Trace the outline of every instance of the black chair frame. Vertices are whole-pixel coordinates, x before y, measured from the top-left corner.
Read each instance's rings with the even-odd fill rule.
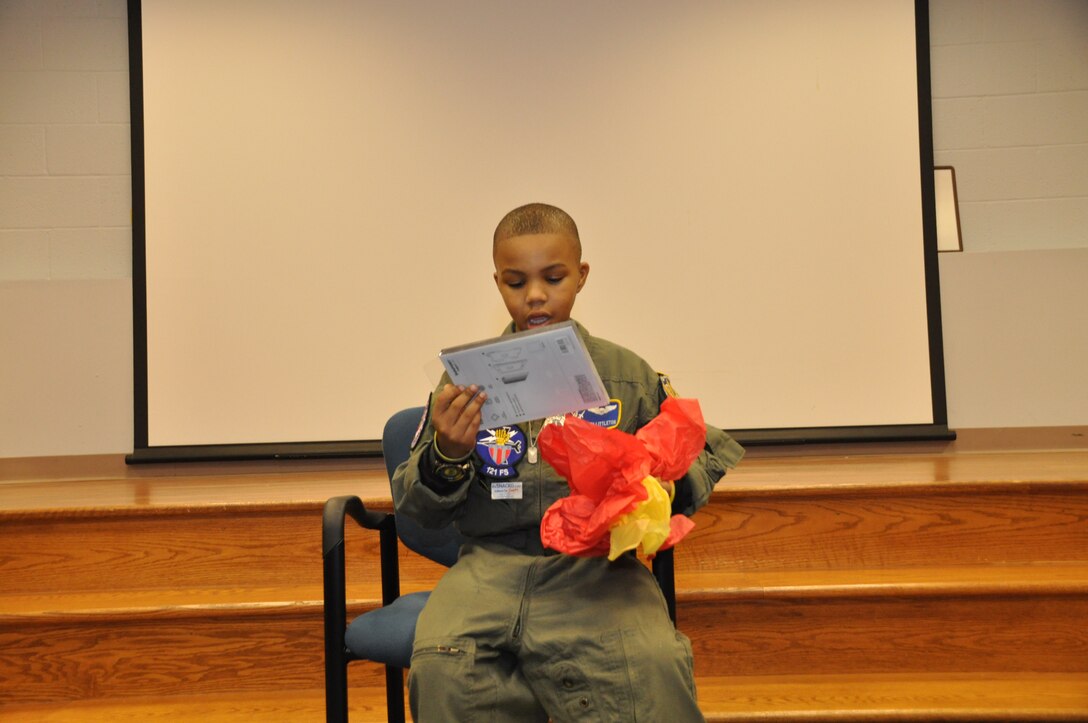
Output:
[[[394,514],[367,510],[358,496],[342,496],[329,499],[324,507],[322,535],[324,578],[324,613],[326,720],[330,723],[345,723],[348,719],[348,690],[347,665],[358,658],[343,643],[347,622],[345,540],[345,523],[348,516],[365,529],[378,530],[381,573],[382,605],[390,605],[400,594],[398,540]],[[403,681],[403,669],[388,664],[385,671],[388,720],[394,723],[403,723],[405,719]]]

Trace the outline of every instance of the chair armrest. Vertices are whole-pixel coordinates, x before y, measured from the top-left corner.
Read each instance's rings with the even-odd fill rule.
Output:
[[[367,510],[358,496],[341,496],[329,499],[324,506],[322,520],[322,541],[324,596],[324,613],[326,668],[327,675],[342,668],[352,657],[344,644],[344,634],[347,624],[347,617],[344,532],[346,519],[350,517],[364,528],[379,531],[381,576],[383,605],[388,605],[399,596],[399,566],[396,528],[394,515]]]
[[[344,543],[345,521],[349,516],[364,528],[379,531],[381,577],[383,605],[389,604],[399,596],[399,572],[398,539],[394,514],[367,510],[359,497],[350,495],[331,498],[326,502],[323,512],[322,542],[326,584],[326,605],[329,600],[330,573],[339,593],[336,599],[345,599],[344,580]]]
[[[323,555],[327,555],[332,547],[343,542],[346,517],[350,516],[361,526],[368,529],[381,530],[388,518],[393,517],[388,513],[383,513],[367,510],[359,497],[350,495],[331,498],[326,502],[323,512]]]

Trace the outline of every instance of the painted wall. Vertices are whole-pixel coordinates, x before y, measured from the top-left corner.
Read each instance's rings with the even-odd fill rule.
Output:
[[[936,163],[957,167],[965,252],[940,256],[950,423],[954,428],[1088,424],[1088,243],[1088,2],[1071,0],[931,0],[931,25]],[[0,457],[129,452],[132,447],[131,211],[126,13],[124,0],[0,0]]]

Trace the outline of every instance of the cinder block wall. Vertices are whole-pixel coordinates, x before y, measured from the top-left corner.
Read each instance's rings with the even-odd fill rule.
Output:
[[[131,278],[131,222],[127,26],[125,2],[65,2],[0,0],[0,203],[0,278],[6,280]]]
[[[941,257],[950,422],[955,428],[1088,424],[1088,332],[1088,87],[1088,4],[1082,0],[931,0],[931,25],[936,162],[957,167],[965,252]],[[126,11],[124,0],[0,0],[0,457],[128,452],[132,446],[131,215]]]
[[[956,168],[964,252],[942,254],[940,261],[949,418],[955,427],[1002,427],[1088,424],[1088,287],[1088,2],[1075,0],[931,0],[931,52],[935,162]]]
[[[956,167],[965,249],[970,252],[1031,250],[1088,247],[1088,3],[1075,0],[975,0],[933,0],[931,12],[932,88],[936,163]]]
[[[128,452],[132,446],[131,201],[126,3],[122,0],[0,0],[0,457]]]

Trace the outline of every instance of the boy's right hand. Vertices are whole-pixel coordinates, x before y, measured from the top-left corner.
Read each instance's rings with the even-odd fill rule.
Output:
[[[446,384],[436,396],[432,418],[432,424],[435,430],[435,440],[442,455],[452,459],[458,459],[469,455],[475,448],[476,436],[482,421],[482,408],[487,396],[477,385],[465,386]]]

